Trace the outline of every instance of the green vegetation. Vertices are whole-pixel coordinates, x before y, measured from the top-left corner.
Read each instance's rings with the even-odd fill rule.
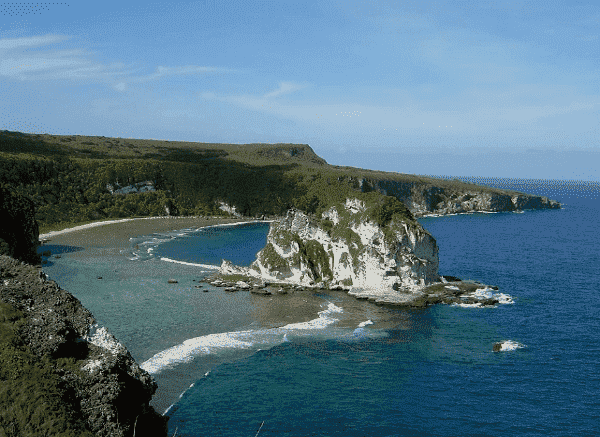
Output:
[[[182,215],[228,215],[219,209],[221,201],[233,206],[244,216],[283,215],[291,206],[320,218],[322,212],[350,197],[358,197],[369,202],[381,198],[383,192],[393,199],[385,201],[376,212],[378,222],[387,223],[394,214],[411,219],[410,212],[392,200],[402,200],[416,187],[435,201],[441,189],[453,190],[502,191],[463,182],[329,165],[306,145],[280,144],[218,144],[81,136],[42,135],[0,131],[0,185],[32,199],[35,205],[36,217],[42,232],[92,221],[139,216]],[[146,182],[147,191],[129,194],[111,194],[111,190]]]
[[[342,285],[349,287],[353,285],[353,282],[351,278],[347,278],[341,281]]]
[[[85,425],[74,416],[75,405],[69,408],[70,403],[68,394],[64,392],[60,378],[53,372],[53,368],[57,363],[48,358],[38,360],[28,348],[23,345],[18,335],[18,330],[26,321],[23,314],[7,304],[0,302],[0,435],[9,437],[47,435],[66,437],[93,437],[92,433],[86,430]],[[67,367],[78,367],[77,363],[62,362],[58,365],[67,365]]]
[[[311,274],[311,277],[316,281],[327,279],[331,280],[334,277],[329,264],[329,256],[321,244],[314,240],[308,240],[304,242],[294,233],[293,240],[299,245],[299,253],[298,251],[299,260],[303,262],[308,268]]]
[[[269,270],[277,270],[288,269],[288,265],[286,260],[277,253],[275,249],[271,243],[267,243],[260,253],[261,259],[260,258],[261,263],[269,268]]]

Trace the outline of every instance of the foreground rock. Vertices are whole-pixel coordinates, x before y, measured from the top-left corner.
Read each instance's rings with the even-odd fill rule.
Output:
[[[0,256],[0,301],[23,314],[23,323],[19,324],[17,335],[24,348],[35,357],[33,365],[50,367],[53,377],[60,380],[60,391],[47,396],[59,397],[73,419],[83,423],[86,430],[98,436],[132,436],[134,432],[138,436],[167,436],[166,419],[148,405],[156,389],[156,384],[150,375],[139,367],[126,349],[103,327],[98,326],[93,316],[74,296],[62,289],[53,281],[48,281],[38,268],[20,262],[6,256]]]
[[[33,264],[39,264],[40,258],[37,254],[37,249],[39,245],[39,229],[36,221],[33,201],[23,196],[13,194],[5,188],[0,188],[0,255],[7,255],[12,257]]]
[[[502,352],[511,351],[519,349],[525,348],[526,346],[518,342],[510,340],[505,340],[503,341],[494,343],[493,348],[493,352]]]

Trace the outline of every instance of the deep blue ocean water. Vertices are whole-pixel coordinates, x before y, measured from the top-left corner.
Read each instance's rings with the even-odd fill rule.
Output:
[[[201,233],[190,231],[132,241],[139,246],[130,257],[131,266],[152,266],[152,272],[141,280],[134,267],[104,288],[77,295],[154,375],[163,391],[168,384],[173,389],[162,397],[169,404],[184,392],[168,412],[170,433],[179,436],[254,436],[260,428],[259,436],[600,436],[600,234],[600,191],[597,185],[577,185],[569,182],[485,181],[495,185],[547,196],[565,203],[564,209],[518,213],[474,214],[419,219],[440,246],[440,273],[495,285],[514,298],[514,304],[487,308],[465,308],[441,305],[420,309],[385,308],[330,291],[315,296],[322,304],[322,314],[312,322],[267,329],[256,324],[260,317],[244,308],[261,308],[252,295],[240,293],[199,293],[163,284],[175,265],[182,283],[207,273],[202,267],[165,262],[161,258],[197,264],[219,264],[223,257],[247,265],[264,242],[268,226],[258,224]],[[75,287],[93,268],[65,255],[59,263],[47,269],[64,288]],[[494,354],[492,345],[510,339],[523,347]],[[145,309],[126,296],[133,291],[148,301]],[[183,381],[176,387],[174,374]]]

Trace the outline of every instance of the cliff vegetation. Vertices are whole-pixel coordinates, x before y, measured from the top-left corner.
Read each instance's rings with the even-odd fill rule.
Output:
[[[318,217],[335,203],[359,193],[372,193],[391,197],[376,214],[378,220],[387,221],[392,211],[403,209],[395,201],[405,204],[406,219],[429,213],[465,212],[471,210],[507,210],[560,207],[548,199],[458,181],[329,165],[307,145],[283,144],[217,144],[84,136],[66,136],[0,131],[0,185],[19,195],[30,197],[35,207],[35,216],[42,232],[97,220],[162,215],[228,215],[222,208],[225,204],[244,216],[283,216],[289,208],[295,208]]]

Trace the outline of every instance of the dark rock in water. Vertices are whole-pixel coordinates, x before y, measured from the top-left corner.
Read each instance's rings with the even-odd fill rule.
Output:
[[[500,342],[496,342],[498,343],[494,343],[493,347],[493,351],[496,352],[500,352],[502,348],[502,343]]]
[[[39,228],[35,217],[34,204],[32,200],[24,196],[11,193],[8,189],[0,188],[0,217],[2,217],[0,224],[0,255],[6,255],[32,264],[39,265],[41,261],[40,257],[37,253],[37,250],[40,245],[39,240]]]
[[[447,281],[450,282],[461,282],[461,279],[456,277],[447,275],[443,275],[442,277]]]
[[[56,377],[60,382],[58,392],[45,394],[61,403],[69,414],[70,419],[83,425],[88,432],[100,437],[122,437],[139,436],[167,436],[167,418],[160,415],[149,404],[157,386],[151,375],[141,369],[124,346],[119,343],[105,328],[98,326],[93,316],[74,296],[62,289],[53,280],[40,281],[40,269],[5,256],[0,256],[0,281],[1,285],[0,302],[21,312],[24,322],[18,324],[16,334],[21,346],[31,353],[33,366],[44,366],[52,368],[51,377]],[[50,435],[42,429],[31,429],[35,424],[25,424],[30,430],[16,430],[15,435]],[[39,397],[32,396],[31,405],[39,405]],[[4,413],[0,411],[0,423]],[[12,426],[4,421],[3,426]]]
[[[194,287],[198,289],[203,288],[203,286],[201,285],[195,285]]]
[[[167,282],[170,284],[174,284],[178,283],[178,281],[174,279],[169,279]]]

